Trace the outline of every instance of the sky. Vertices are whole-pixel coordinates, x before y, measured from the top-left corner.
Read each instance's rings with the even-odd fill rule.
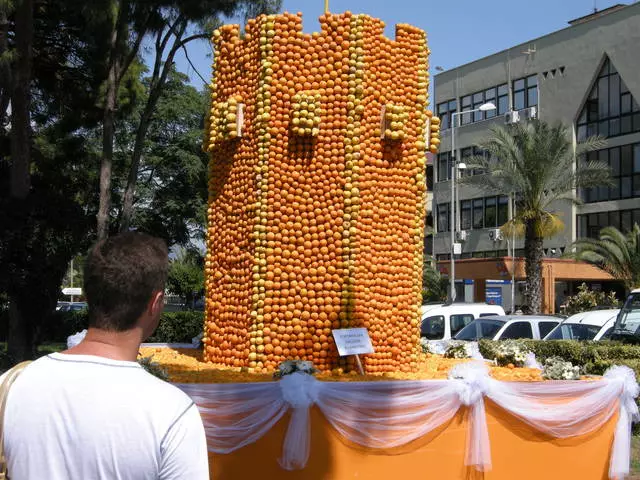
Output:
[[[347,11],[367,14],[384,20],[386,24],[386,36],[394,37],[394,24],[408,23],[426,30],[431,53],[430,66],[432,75],[436,75],[435,66],[447,70],[566,27],[568,21],[591,13],[595,5],[600,10],[622,2],[599,0],[539,0],[533,2],[522,0],[357,0],[329,0],[330,11],[336,13]],[[319,30],[318,18],[324,12],[324,0],[283,0],[283,11],[302,12],[304,31],[308,33]],[[211,78],[211,48],[207,41],[189,43],[189,57],[200,74],[206,79]],[[176,60],[178,69],[188,74],[193,85],[199,88],[204,84],[181,54]],[[241,23],[239,19],[232,19],[226,23]]]

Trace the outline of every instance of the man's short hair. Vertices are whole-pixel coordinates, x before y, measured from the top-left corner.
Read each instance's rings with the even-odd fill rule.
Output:
[[[110,331],[123,331],[131,329],[145,310],[154,293],[164,290],[168,271],[168,250],[165,241],[146,234],[135,232],[126,232],[97,243],[89,252],[84,269],[84,288],[89,310],[89,326]]]

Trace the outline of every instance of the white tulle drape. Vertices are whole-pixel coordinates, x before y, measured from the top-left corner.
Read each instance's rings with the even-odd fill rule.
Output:
[[[291,414],[280,461],[281,466],[288,470],[305,468],[310,452],[310,407],[315,404],[334,428],[349,441],[369,448],[386,449],[404,445],[422,437],[451,420],[461,407],[468,407],[470,415],[465,458],[465,464],[483,472],[491,469],[491,445],[486,420],[484,399],[488,398],[507,412],[536,429],[555,438],[566,438],[588,434],[602,427],[615,413],[619,412],[610,462],[609,477],[622,479],[629,471],[631,423],[638,420],[638,409],[634,400],[640,392],[633,371],[627,367],[611,367],[601,379],[589,381],[515,382],[500,382],[489,377],[486,365],[482,361],[457,364],[449,374],[450,380],[358,382],[322,382],[309,375],[295,373],[273,383],[223,384],[179,384],[180,388],[193,398],[200,410],[205,426],[209,448],[214,453],[227,454],[256,441],[267,432],[291,409]]]

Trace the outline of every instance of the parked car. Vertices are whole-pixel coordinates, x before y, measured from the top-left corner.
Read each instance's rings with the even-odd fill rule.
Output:
[[[640,288],[632,290],[627,298],[616,319],[613,330],[611,334],[611,339],[632,343],[640,343]]]
[[[577,313],[568,318],[550,332],[543,340],[592,340],[597,341],[603,339],[608,339],[612,333],[615,322],[620,309],[604,309]]]
[[[58,302],[58,306],[56,308],[57,311],[79,311],[84,310],[88,308],[87,302]]]
[[[540,339],[545,336],[559,324],[561,319],[555,316],[539,315],[501,315],[481,318],[474,320],[458,332],[454,338],[455,340],[476,341],[480,339],[500,340],[507,339]]]
[[[432,305],[423,306],[421,326],[421,337],[425,338],[430,341],[445,341],[449,340],[459,331],[475,319],[486,316],[503,315],[505,313],[502,307],[498,305],[490,305],[482,303],[455,303],[447,305],[437,305],[433,308],[424,308]]]
[[[71,302],[62,301],[58,301],[56,307],[56,311],[64,311],[68,310],[68,308]]]

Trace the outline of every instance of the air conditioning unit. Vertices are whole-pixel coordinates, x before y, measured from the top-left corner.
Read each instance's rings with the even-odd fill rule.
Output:
[[[461,242],[463,242],[467,240],[467,238],[468,232],[464,230],[460,231],[456,231],[455,233],[456,241]]]
[[[505,114],[505,123],[508,124],[514,124],[519,122],[520,120],[520,115],[519,111],[510,111]]]
[[[503,235],[501,230],[499,229],[493,229],[489,231],[489,236],[490,240],[494,241],[494,242],[503,240]]]
[[[529,108],[526,110],[526,118],[530,120],[532,119],[536,119],[537,117],[537,108],[538,107],[534,106]]]

